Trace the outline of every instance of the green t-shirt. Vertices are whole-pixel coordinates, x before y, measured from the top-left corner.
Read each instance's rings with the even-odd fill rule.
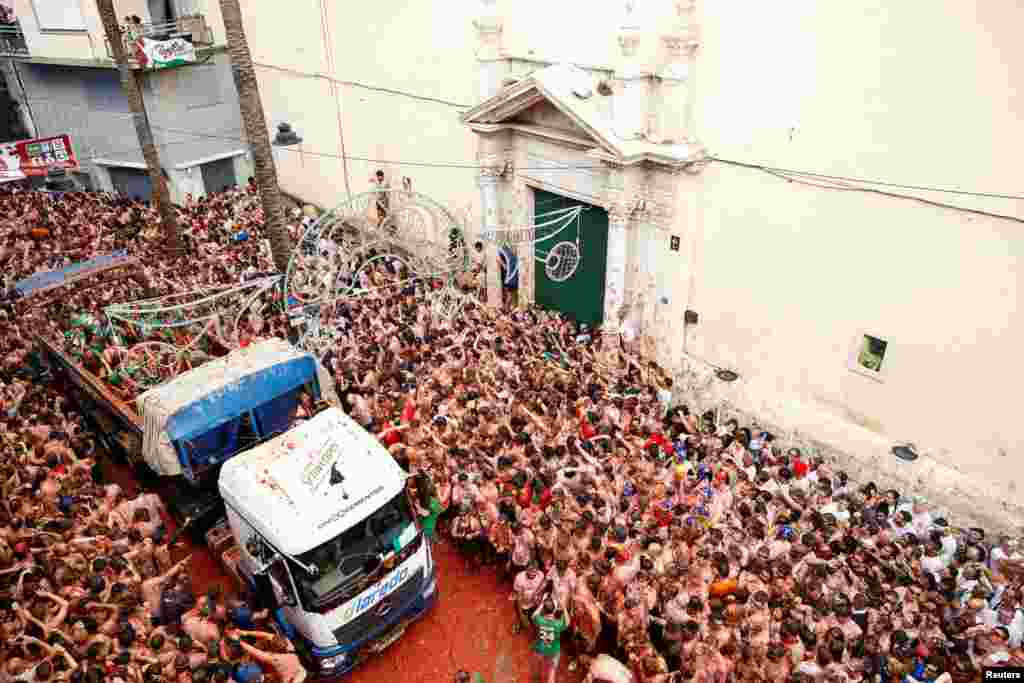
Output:
[[[560,636],[562,631],[566,630],[567,625],[564,619],[552,620],[540,614],[536,614],[533,618],[534,623],[538,626],[538,638],[534,646],[534,651],[542,655],[551,657],[557,655],[560,651]]]
[[[443,511],[443,508],[439,500],[432,498],[430,502],[429,514],[422,517],[422,523],[424,535],[429,538],[433,535],[438,518]]]

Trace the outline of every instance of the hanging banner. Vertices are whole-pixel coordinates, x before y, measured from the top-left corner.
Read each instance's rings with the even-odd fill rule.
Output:
[[[78,163],[74,155],[70,137],[66,135],[52,137],[0,143],[0,182],[23,179],[27,176],[45,176],[50,167],[62,167],[69,170],[78,168]]]
[[[175,38],[168,40],[158,41],[147,38],[139,38],[135,44],[135,57],[142,68],[151,69],[160,69],[179,66],[196,61],[195,47],[192,43],[182,38]]]

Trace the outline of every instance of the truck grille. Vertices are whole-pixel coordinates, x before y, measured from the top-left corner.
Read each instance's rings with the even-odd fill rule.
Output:
[[[421,567],[404,583],[385,598],[393,605],[392,610],[383,616],[377,615],[377,608],[379,604],[372,607],[358,617],[334,630],[333,633],[339,644],[345,645],[359,639],[364,638],[377,627],[386,623],[390,623],[390,617],[398,617],[398,610],[413,598],[421,588],[424,571]]]

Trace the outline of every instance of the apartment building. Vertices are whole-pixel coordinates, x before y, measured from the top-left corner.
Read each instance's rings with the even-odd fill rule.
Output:
[[[149,197],[151,186],[130,113],[95,0],[8,0],[0,19],[0,54],[6,86],[27,132],[38,137],[69,134],[80,166],[75,176],[84,187],[120,191],[132,196]],[[143,97],[173,202],[183,202],[188,194],[198,195],[246,180],[251,173],[251,159],[244,138],[218,4],[215,0],[114,0],[116,14],[128,30],[123,37],[133,69],[141,69]],[[142,58],[139,45],[168,45],[187,55],[187,61],[178,60],[162,63]]]

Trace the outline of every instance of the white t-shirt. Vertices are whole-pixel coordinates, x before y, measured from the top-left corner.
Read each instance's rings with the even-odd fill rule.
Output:
[[[940,554],[944,567],[948,567],[952,562],[955,556],[957,549],[957,544],[956,539],[952,536],[948,535],[943,537],[941,541],[942,545],[942,550]]]
[[[621,333],[623,338],[627,343],[635,340],[639,335],[639,331],[637,323],[632,320],[628,320],[621,326]]]
[[[922,569],[931,573],[937,578],[940,573],[944,570],[945,566],[942,557],[937,555],[933,557],[927,556],[921,558],[920,563]]]
[[[326,253],[330,257],[334,257],[339,249],[333,241],[325,238],[319,239],[318,247],[318,251],[322,254]]]
[[[915,534],[921,537],[926,536],[933,526],[933,519],[931,513],[927,511],[919,514],[913,514],[911,524],[914,529]]]
[[[662,407],[662,415],[667,414],[672,398],[672,393],[670,390],[662,388],[658,388],[657,393],[657,398]]]
[[[15,676],[11,677],[10,681],[14,682],[35,683],[36,679],[36,673],[37,669],[42,663],[41,661],[40,663]]]

